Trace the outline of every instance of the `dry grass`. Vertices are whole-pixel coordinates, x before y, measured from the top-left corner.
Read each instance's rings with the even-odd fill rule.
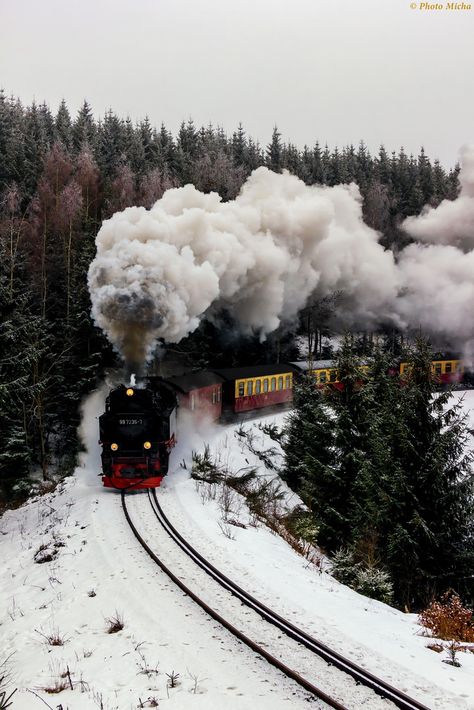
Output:
[[[45,634],[42,632],[36,629],[35,630],[45,641],[47,645],[52,646],[62,646],[68,641],[67,637],[59,632],[58,628],[52,630],[49,634]]]
[[[69,682],[66,678],[58,678],[54,680],[54,684],[47,686],[42,687],[41,690],[49,694],[58,694],[63,691],[70,687]]]
[[[114,615],[106,619],[107,628],[106,630],[108,634],[112,634],[120,632],[124,627],[124,621],[123,616],[116,611]]]

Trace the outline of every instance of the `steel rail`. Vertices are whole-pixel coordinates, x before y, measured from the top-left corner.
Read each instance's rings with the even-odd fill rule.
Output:
[[[147,491],[153,509],[158,520],[162,526],[186,554],[190,556],[195,562],[199,566],[220,584],[247,605],[253,609],[266,620],[274,625],[290,637],[297,641],[332,665],[350,676],[359,683],[370,688],[380,696],[391,701],[395,705],[402,710],[430,710],[430,708],[396,688],[330,648],[325,644],[309,635],[262,603],[217,569],[192,547],[175,528],[165,514],[157,498],[156,490],[152,488],[152,493]]]
[[[125,517],[134,535],[147,553],[158,566],[181,590],[202,608],[205,612],[256,653],[306,690],[336,710],[348,710],[345,706],[332,698],[319,688],[307,680],[294,670],[277,659],[231,624],[201,599],[174,574],[158,557],[144,540],[133,523],[125,502],[125,491],[121,491],[121,500]]]

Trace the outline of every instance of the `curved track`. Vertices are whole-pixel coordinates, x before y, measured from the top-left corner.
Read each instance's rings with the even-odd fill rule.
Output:
[[[211,607],[202,600],[173,573],[152,550],[138,531],[131,518],[125,502],[125,491],[121,492],[122,505],[127,521],[137,539],[148,554],[159,567],[179,588],[202,608],[205,612],[256,653],[312,694],[336,710],[348,710],[345,706],[335,700],[304,678],[298,673],[284,664],[226,620]]]
[[[164,513],[158,501],[155,489],[147,492],[152,509],[161,526],[186,555],[190,557],[202,570],[260,616],[297,642],[322,658],[325,662],[352,677],[357,683],[369,688],[381,697],[389,701],[402,710],[430,710],[427,706],[408,696],[338,653],[289,622],[255,598],[219,571],[188,543],[174,527]],[[341,710],[347,710],[343,705],[277,659],[223,618],[193,592],[162,562],[144,540],[131,520],[125,501],[125,492],[122,492],[122,504],[126,518],[136,538],[155,562],[177,585],[212,617],[253,650],[308,691],[325,702],[328,706]]]

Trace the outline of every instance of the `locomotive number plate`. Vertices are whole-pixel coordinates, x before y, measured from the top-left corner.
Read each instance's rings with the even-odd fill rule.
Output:
[[[119,422],[120,425],[141,425],[143,424],[143,420],[141,419],[120,419]]]

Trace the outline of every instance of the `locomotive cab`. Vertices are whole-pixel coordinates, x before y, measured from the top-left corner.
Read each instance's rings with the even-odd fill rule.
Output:
[[[174,395],[163,382],[151,389],[145,388],[120,386],[111,391],[106,401],[106,412],[99,417],[100,437],[103,476],[102,480],[105,487],[141,489],[159,486],[163,477],[167,474],[170,451],[175,444],[176,400]]]

